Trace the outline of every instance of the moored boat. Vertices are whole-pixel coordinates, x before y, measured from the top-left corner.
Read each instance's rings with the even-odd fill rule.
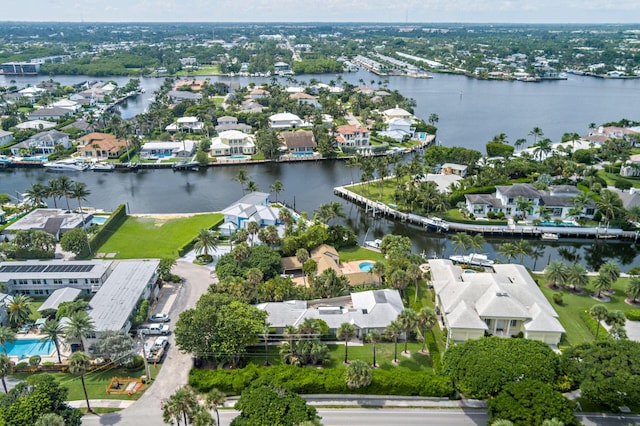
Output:
[[[49,162],[44,163],[44,166],[47,171],[58,172],[75,172],[82,171],[86,170],[89,166],[87,164],[79,163],[75,160],[71,159],[64,159],[66,160],[61,160]]]
[[[490,259],[484,254],[471,254],[469,255],[453,255],[449,257],[450,260],[456,263],[478,266],[488,267],[493,265],[494,261]]]
[[[111,172],[115,170],[115,165],[113,164],[108,163],[104,162],[96,162],[98,163],[94,163],[91,167],[91,170],[95,172]]]
[[[556,233],[544,233],[541,235],[541,239],[544,240],[557,240],[559,239],[559,235]]]

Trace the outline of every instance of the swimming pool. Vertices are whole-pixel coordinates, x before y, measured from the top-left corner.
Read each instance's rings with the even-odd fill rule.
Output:
[[[362,262],[358,265],[360,270],[363,272],[369,272],[373,269],[374,263],[372,262],[368,262]]]
[[[310,156],[314,154],[311,150],[311,152],[306,152],[300,151],[302,152],[295,152],[290,154],[293,156]]]
[[[15,356],[21,359],[27,358],[34,355],[47,356],[51,355],[55,347],[53,341],[49,340],[42,342],[38,339],[18,339],[14,342],[5,343],[8,356]]]
[[[561,222],[547,221],[543,221],[539,223],[539,226],[543,226],[564,227],[576,227],[576,225],[572,222],[567,222],[565,221]]]
[[[228,158],[232,159],[248,159],[249,157],[245,155],[233,155]]]
[[[94,216],[91,223],[93,224],[102,225],[109,219],[109,216]]]
[[[476,271],[469,269],[465,269],[464,272],[466,274],[472,274],[476,273]]]

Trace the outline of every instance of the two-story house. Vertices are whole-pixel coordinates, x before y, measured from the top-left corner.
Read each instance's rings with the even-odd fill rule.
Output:
[[[11,154],[15,156],[20,155],[21,151],[27,150],[29,154],[48,155],[54,153],[56,146],[59,145],[65,149],[71,148],[71,143],[67,134],[56,130],[51,130],[39,133],[24,141],[10,147]]]
[[[228,130],[220,133],[218,137],[213,138],[210,151],[213,156],[224,156],[237,154],[248,155],[254,155],[256,152],[256,148],[253,136],[237,130]]]
[[[370,135],[368,129],[359,125],[344,125],[336,127],[335,137],[340,147],[341,146],[355,147],[370,146]]]
[[[269,117],[269,124],[272,129],[280,129],[295,128],[302,127],[304,124],[303,120],[295,114],[287,113],[279,113],[273,115]]]
[[[280,136],[284,143],[289,153],[294,154],[311,154],[316,149],[317,145],[313,132],[306,130],[302,130],[298,131],[288,131],[280,133]]]
[[[101,160],[120,157],[122,154],[126,153],[128,146],[128,142],[117,138],[113,135],[105,133],[94,132],[83,136],[78,140],[78,152],[81,156],[92,159]]]

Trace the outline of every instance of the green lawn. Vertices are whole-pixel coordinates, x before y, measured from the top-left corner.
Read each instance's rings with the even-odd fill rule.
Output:
[[[396,186],[396,178],[386,178],[382,184],[378,181],[369,183],[363,183],[349,187],[349,190],[359,195],[363,196],[372,200],[381,202],[385,204],[396,203],[393,197]],[[409,178],[405,178],[406,181]],[[399,210],[403,210],[401,207]]]
[[[567,290],[557,290],[549,288],[546,284],[547,280],[541,275],[533,275],[538,280],[543,293],[558,314],[560,322],[566,330],[566,334],[560,345],[574,345],[594,340],[594,335],[581,317],[581,313],[588,311],[593,305],[601,303],[605,305],[609,311],[618,310],[625,311],[635,308],[625,303],[625,297],[624,292],[629,278],[619,278],[613,287],[615,293],[609,296],[611,301],[603,303],[590,297],[592,290],[588,289],[582,294],[576,294]],[[563,296],[563,305],[560,306],[554,303],[552,298],[554,293],[561,293]],[[591,276],[591,281],[595,278]],[[602,336],[603,329],[600,333]]]
[[[220,65],[216,64],[211,65],[202,65],[199,69],[192,71],[191,70],[187,71],[181,70],[176,73],[177,76],[188,76],[211,75],[217,75],[221,73]]]
[[[343,249],[339,250],[340,260],[342,262],[359,261],[368,260],[384,262],[385,261],[384,257],[381,253],[361,247],[357,246]]]
[[[223,214],[215,214],[200,214],[184,218],[165,220],[143,217],[128,217],[122,225],[96,252],[103,253],[115,253],[115,257],[120,259],[139,258],[152,258],[177,257],[179,249],[194,239],[200,229],[211,228],[220,224],[223,220]]]
[[[121,394],[108,394],[105,390],[113,377],[133,377],[138,378],[143,375],[145,375],[144,368],[136,371],[128,371],[115,368],[105,370],[88,372],[85,376],[85,382],[89,399],[110,399],[137,400],[149,386],[149,384],[143,385],[142,389],[136,393],[131,395]],[[84,395],[81,382],[80,377],[69,373],[46,373],[52,375],[58,383],[69,390],[67,400],[84,400]],[[150,369],[152,378],[156,377],[161,367],[161,363],[156,366],[150,365]],[[11,376],[20,379],[24,379],[32,373],[18,373]]]

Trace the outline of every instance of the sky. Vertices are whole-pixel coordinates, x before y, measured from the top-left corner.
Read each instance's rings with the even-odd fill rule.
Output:
[[[426,23],[433,22],[554,23],[640,23],[640,0],[418,0],[407,0],[400,2],[389,0],[30,0],[27,4],[14,0],[5,0],[1,8],[0,21],[141,22],[396,22]]]

